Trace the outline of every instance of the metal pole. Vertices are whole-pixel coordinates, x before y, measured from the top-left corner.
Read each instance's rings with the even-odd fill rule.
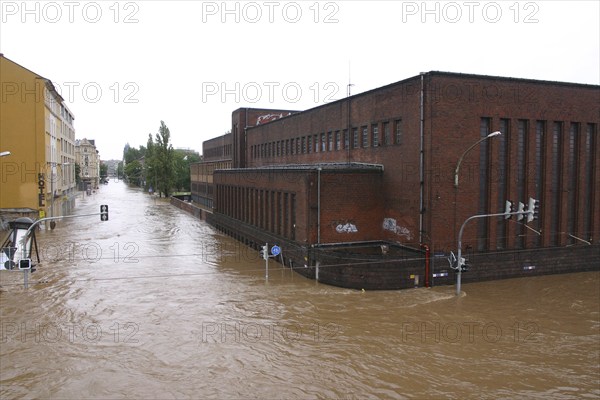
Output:
[[[26,270],[23,270],[24,276],[24,289],[28,289],[28,274],[29,270],[28,269],[24,269]]]
[[[269,251],[268,247],[268,243],[266,243],[265,246],[265,252],[264,256],[265,260],[265,269],[266,267],[265,279],[268,279],[268,268],[269,256],[268,251]]]
[[[461,284],[462,266],[461,262],[462,254],[462,236],[465,227],[468,222],[473,219],[490,217],[501,216],[518,215],[522,214],[524,215],[529,214],[530,210],[526,211],[521,211],[506,213],[499,213],[489,214],[475,215],[468,218],[464,221],[460,229],[458,237],[457,262],[457,274],[456,291],[456,295],[459,296],[461,292]]]
[[[458,186],[458,175],[461,163],[466,154],[471,150],[477,145],[483,141],[485,140],[502,134],[500,131],[496,131],[480,139],[472,145],[462,154],[457,163],[457,165],[455,169],[454,180],[454,185],[456,189]]]

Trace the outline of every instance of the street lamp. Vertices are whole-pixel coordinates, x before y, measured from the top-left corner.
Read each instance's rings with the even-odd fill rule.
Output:
[[[457,163],[455,170],[454,179],[455,194],[454,213],[454,229],[456,232],[456,206],[458,187],[458,177],[460,166],[466,154],[476,146],[485,140],[503,134],[499,131],[495,131],[480,139],[463,152]],[[462,264],[461,244],[461,240],[462,232],[464,228],[465,224],[463,224],[460,230],[458,242],[457,276],[456,294],[460,296],[461,286]]]
[[[483,141],[488,139],[503,134],[499,131],[495,131],[482,138],[469,147],[461,156],[458,161],[455,169],[454,180],[454,187],[458,189],[458,179],[459,169],[463,159],[467,153],[480,143]]]

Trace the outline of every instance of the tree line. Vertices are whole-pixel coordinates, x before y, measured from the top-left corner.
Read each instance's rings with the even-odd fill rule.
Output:
[[[168,197],[175,191],[190,192],[190,164],[202,160],[198,153],[186,150],[179,150],[173,149],[170,139],[170,130],[162,120],[157,134],[149,134],[146,146],[140,146],[136,149],[126,144],[124,150],[124,158],[125,166],[123,171],[126,179],[129,183],[142,187],[147,191],[158,192],[160,196]]]

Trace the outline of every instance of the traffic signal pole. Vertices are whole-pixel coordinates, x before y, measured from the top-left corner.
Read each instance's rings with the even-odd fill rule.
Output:
[[[64,216],[54,217],[47,217],[36,220],[28,229],[23,237],[22,241],[23,255],[23,259],[27,258],[26,257],[26,243],[32,230],[41,222],[57,220],[68,218],[75,218],[100,215],[102,221],[108,221],[108,205],[101,205],[101,212],[97,213],[83,214]],[[24,288],[27,289],[28,287],[28,277],[29,269],[23,269],[24,275]]]
[[[513,215],[531,215],[532,219],[534,217],[535,209],[529,209],[527,210],[523,210],[512,212],[497,213],[491,214],[487,214],[475,215],[468,218],[464,221],[460,229],[458,237],[457,264],[456,269],[457,273],[456,294],[458,297],[461,292],[461,277],[463,268],[462,247],[462,236],[465,227],[468,222],[472,220],[482,218],[497,217],[501,216],[508,219]],[[507,208],[509,208],[511,204],[507,203]]]

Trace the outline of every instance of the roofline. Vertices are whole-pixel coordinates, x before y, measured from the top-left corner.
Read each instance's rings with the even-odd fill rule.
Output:
[[[334,172],[338,171],[345,172],[349,171],[356,172],[384,172],[384,165],[380,164],[377,164],[354,162],[348,163],[326,163],[304,164],[290,164],[272,165],[260,167],[242,168],[236,168],[218,169],[213,172],[250,172],[281,171],[317,171]]]
[[[541,80],[529,78],[522,78],[499,76],[474,74],[440,71],[431,71],[424,74],[427,75],[433,75],[450,76],[466,78],[511,81],[516,81],[535,84],[548,84],[553,85],[566,86],[595,89],[600,89],[600,85],[589,84],[570,82],[559,81]]]
[[[61,103],[65,102],[63,97],[57,92],[55,87],[51,80],[42,76],[27,68],[7,57],[2,53],[0,53],[0,58],[3,58],[7,60],[32,74],[38,79],[44,80],[49,90],[53,93],[60,99]],[[72,115],[73,114],[69,108],[70,115],[71,114]],[[72,118],[75,119],[75,117]]]
[[[586,89],[600,89],[600,85],[565,82],[558,81],[538,80],[527,78],[518,78],[497,76],[472,74],[440,71],[431,71],[427,72],[423,72],[417,75],[395,82],[359,93],[354,95],[317,106],[276,120],[270,121],[268,123],[255,126],[247,127],[247,129],[255,129],[271,123],[275,123],[287,118],[333,105],[333,104],[340,103],[359,98],[362,96],[367,96],[384,89],[388,89],[415,80],[420,81],[421,77],[434,76],[444,76],[460,78],[475,79],[482,79],[504,81],[515,81],[525,83],[575,87]]]
[[[232,114],[238,111],[263,111],[288,112],[297,113],[303,111],[301,110],[296,110],[282,109],[266,108],[246,107],[241,107],[232,111]]]

